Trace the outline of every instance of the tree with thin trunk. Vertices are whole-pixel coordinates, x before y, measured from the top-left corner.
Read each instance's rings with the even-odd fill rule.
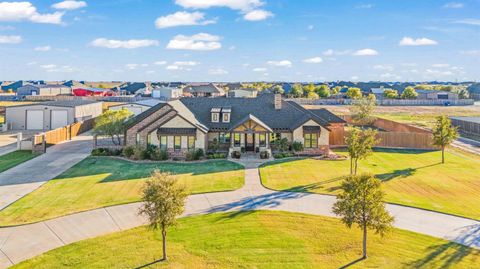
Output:
[[[110,136],[113,144],[116,145],[121,145],[121,136],[125,130],[125,121],[134,114],[124,108],[116,111],[112,110],[108,110],[103,113],[95,119],[95,123],[94,132],[99,135]]]
[[[388,213],[383,202],[385,194],[381,189],[381,181],[368,174],[358,175],[354,175],[346,178],[341,185],[341,193],[337,196],[337,200],[333,207],[333,212],[341,217],[342,222],[349,228],[356,223],[363,232],[363,259],[367,259],[367,231],[370,229],[383,236],[391,229],[394,218]]]
[[[350,111],[352,119],[355,124],[364,125],[370,125],[375,122],[376,118],[372,115],[376,107],[376,100],[375,95],[371,94],[369,96],[363,97],[359,99],[350,107]]]
[[[446,146],[450,145],[454,140],[458,138],[459,134],[458,133],[457,127],[452,126],[451,121],[447,116],[444,115],[437,117],[436,123],[433,129],[433,145],[440,147],[442,152],[442,164],[446,163],[445,162],[445,150]]]
[[[158,170],[154,170],[150,179],[147,180],[143,189],[142,199],[143,203],[140,209],[139,214],[145,215],[148,219],[149,225],[153,230],[161,230],[162,237],[163,257],[163,261],[167,260],[166,238],[168,226],[169,227],[176,224],[176,218],[183,213],[187,194],[185,186],[179,184],[174,176],[169,173],[163,173]]]
[[[373,152],[372,148],[378,141],[376,138],[377,131],[370,128],[363,130],[353,127],[346,137],[346,141],[350,158],[350,174],[352,175],[357,174],[358,166],[358,161],[366,158]]]

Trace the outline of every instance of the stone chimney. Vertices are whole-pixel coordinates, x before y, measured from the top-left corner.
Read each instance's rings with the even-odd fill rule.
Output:
[[[274,106],[276,110],[280,110],[282,107],[282,98],[281,94],[275,94],[274,97]]]

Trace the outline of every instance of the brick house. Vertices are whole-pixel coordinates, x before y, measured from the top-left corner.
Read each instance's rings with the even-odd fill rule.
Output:
[[[171,157],[180,157],[190,150],[201,149],[208,152],[214,141],[219,142],[219,151],[230,152],[234,151],[251,152],[274,151],[274,142],[279,139],[286,138],[289,142],[298,141],[304,145],[304,154],[320,155],[328,152],[330,132],[335,129],[343,129],[345,122],[341,119],[325,109],[308,110],[294,102],[282,100],[281,95],[263,94],[255,98],[184,98],[166,103],[159,104],[133,118],[128,122],[125,137],[125,145],[155,145],[168,151]]]

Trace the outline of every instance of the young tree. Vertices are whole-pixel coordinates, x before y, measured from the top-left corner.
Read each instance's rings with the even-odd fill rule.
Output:
[[[330,96],[331,92],[330,87],[329,89],[328,85],[321,85],[317,87],[316,90],[315,90],[319,97],[324,98],[328,98]]]
[[[384,97],[388,98],[389,99],[394,99],[398,98],[398,91],[397,91],[393,89],[386,89],[384,92]]]
[[[314,100],[319,99],[319,95],[317,93],[313,92],[308,92],[307,96],[306,97],[306,98]]]
[[[112,110],[108,110],[103,113],[95,120],[95,124],[94,131],[96,134],[110,136],[112,141],[115,145],[121,145],[121,140],[120,136],[124,133],[125,129],[124,122],[133,114],[126,109],[122,109],[116,111]]]
[[[351,89],[350,87],[346,93],[347,96],[351,99],[358,99],[362,97],[361,89],[360,88],[352,87]]]
[[[441,147],[442,153],[442,164],[446,163],[445,162],[445,158],[444,154],[446,146],[450,144],[459,136],[458,133],[457,127],[452,126],[451,121],[447,116],[444,115],[437,117],[436,123],[433,129],[433,145]]]
[[[341,86],[336,86],[332,88],[331,89],[331,94],[334,95],[338,94],[342,88]]]
[[[284,94],[284,90],[282,86],[280,85],[276,85],[272,88],[272,92],[276,94]]]
[[[372,115],[375,109],[376,105],[376,100],[375,95],[371,94],[369,96],[365,97],[363,97],[355,102],[350,108],[351,116],[352,114],[352,119],[356,124],[365,125],[371,124],[376,119]]]
[[[313,83],[310,83],[310,84],[303,86],[303,89],[304,95],[308,95],[308,93],[313,92],[315,92],[316,87],[315,86]]]
[[[385,194],[381,189],[381,181],[370,175],[366,174],[358,176],[350,176],[345,179],[341,186],[341,193],[337,196],[337,200],[333,207],[333,212],[342,217],[342,221],[347,227],[351,228],[353,224],[357,224],[363,231],[363,259],[367,259],[367,230],[370,229],[383,236],[391,229],[394,219],[387,211],[383,202]]]
[[[409,86],[405,88],[401,96],[404,99],[416,99],[418,95],[414,87]]]
[[[366,158],[372,153],[372,149],[377,141],[376,137],[377,131],[372,129],[361,130],[358,128],[352,128],[347,137],[346,136],[346,141],[350,158],[350,174],[352,175],[357,174],[358,166],[358,161]]]
[[[299,84],[294,84],[291,89],[290,91],[290,95],[295,98],[298,98],[302,97],[304,93],[303,90],[302,86]]]
[[[176,224],[176,218],[183,213],[187,194],[185,186],[179,185],[175,177],[168,173],[163,173],[156,169],[152,174],[150,179],[146,181],[142,195],[142,199],[143,203],[140,209],[139,214],[145,215],[148,219],[149,225],[153,230],[161,230],[162,237],[163,257],[163,261],[167,260],[166,240],[167,232],[167,228]]]

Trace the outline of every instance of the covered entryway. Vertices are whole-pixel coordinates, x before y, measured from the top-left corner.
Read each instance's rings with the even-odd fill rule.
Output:
[[[245,136],[245,149],[247,152],[251,152],[255,151],[255,134],[253,133],[246,133]]]
[[[44,128],[44,111],[42,110],[27,110],[26,113],[26,129],[29,130],[43,130]]]
[[[51,125],[50,129],[55,129],[69,125],[68,124],[68,111],[66,110],[52,110],[51,113]]]

